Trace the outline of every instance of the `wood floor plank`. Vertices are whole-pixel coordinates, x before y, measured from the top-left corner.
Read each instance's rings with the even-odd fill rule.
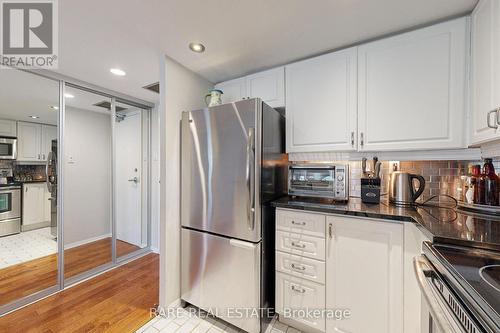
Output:
[[[150,308],[158,304],[159,284],[159,256],[155,254],[149,254],[143,257],[45,299],[0,318],[0,332],[14,333],[18,332],[55,333],[78,332],[115,332],[120,333],[133,332],[149,320]]]
[[[20,264],[10,266],[0,270],[0,305],[6,304],[23,297],[56,285],[57,283],[57,253],[36,259]],[[104,264],[112,262],[112,254],[111,250],[112,242],[111,238],[107,238],[65,250],[65,278],[72,277]],[[119,257],[139,249],[139,247],[117,239],[117,256]]]

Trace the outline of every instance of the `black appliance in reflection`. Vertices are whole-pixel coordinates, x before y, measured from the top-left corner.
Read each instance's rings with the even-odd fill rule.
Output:
[[[53,237],[57,237],[57,140],[52,140],[51,146],[51,150],[48,155],[46,167],[46,182],[48,190],[50,194],[51,210],[51,221],[50,225],[51,229],[51,234]]]

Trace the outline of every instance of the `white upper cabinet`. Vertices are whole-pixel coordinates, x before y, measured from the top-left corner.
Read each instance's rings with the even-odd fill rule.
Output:
[[[278,107],[282,107],[285,105],[284,86],[284,68],[282,67],[277,68],[257,73],[246,77],[246,81],[247,97],[252,98],[256,97],[260,98],[270,106],[275,108]]]
[[[468,18],[462,18],[454,20],[373,42],[360,46],[358,50],[358,110],[359,150],[364,151],[413,150],[462,148],[466,147],[465,122],[466,108],[467,56],[469,48],[468,27]]]
[[[357,147],[356,133],[357,129],[357,104],[357,48],[351,48],[298,62],[286,66],[286,119],[287,129],[286,136],[287,152],[343,151],[355,151]]]
[[[245,78],[239,78],[233,80],[222,82],[216,85],[215,84],[215,88],[223,91],[222,99],[223,103],[228,103],[235,102],[241,100],[246,97],[246,87]]]
[[[24,162],[43,162],[47,160],[48,154],[51,150],[51,144],[52,140],[57,139],[57,128],[56,126],[25,122],[17,122],[18,138],[18,155],[17,160]]]
[[[341,320],[327,319],[326,324],[326,332],[346,332],[399,333],[403,332],[403,225],[396,222],[386,222],[337,216],[327,216],[326,222],[328,230],[326,268],[326,309],[349,309],[351,313],[351,318]]]
[[[27,122],[17,122],[18,140],[18,153],[17,160],[27,162],[41,162],[42,160],[41,148],[42,132],[42,128],[40,124],[33,123]]]
[[[214,87],[223,91],[222,99],[223,103],[228,103],[250,98],[260,98],[270,106],[276,108],[285,106],[284,77],[284,67],[280,67],[253,74],[245,77],[219,83]]]
[[[41,152],[42,156],[42,160],[46,161],[48,157],[49,152],[52,150],[52,140],[56,140],[58,135],[57,127],[56,126],[48,125],[42,125],[42,138],[41,142],[42,142]]]
[[[17,126],[16,121],[10,120],[0,120],[0,136],[3,137],[3,136],[10,137],[16,137],[17,135]]]
[[[491,128],[497,127],[495,123],[500,115],[494,112],[490,112],[500,107],[500,4],[498,0],[481,0],[475,9],[472,14],[471,25],[472,34],[471,47],[471,144],[476,144],[500,138],[500,129]],[[488,124],[488,119],[490,122],[491,127]]]

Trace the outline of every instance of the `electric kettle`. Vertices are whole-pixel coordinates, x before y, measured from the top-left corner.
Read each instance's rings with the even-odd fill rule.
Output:
[[[424,190],[425,186],[425,180],[422,176],[405,172],[399,171],[395,171],[390,175],[389,190],[389,201],[398,205],[413,205],[418,197],[421,195]],[[415,188],[415,184],[414,180],[417,180],[419,184],[417,191]]]

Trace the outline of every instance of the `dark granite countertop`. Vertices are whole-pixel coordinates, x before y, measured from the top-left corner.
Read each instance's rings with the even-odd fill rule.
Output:
[[[415,223],[430,240],[437,243],[447,243],[492,249],[500,251],[500,217],[477,214],[455,209],[424,206],[415,208],[409,207],[401,207],[390,204],[386,201],[373,205],[362,203],[360,198],[350,198],[349,203],[335,203],[328,199],[297,198],[288,196],[271,202],[274,207],[295,209],[362,217],[383,219]]]
[[[45,182],[47,181],[43,179],[41,180],[35,180],[23,181],[19,181],[16,183],[23,184],[36,183],[40,183]]]

